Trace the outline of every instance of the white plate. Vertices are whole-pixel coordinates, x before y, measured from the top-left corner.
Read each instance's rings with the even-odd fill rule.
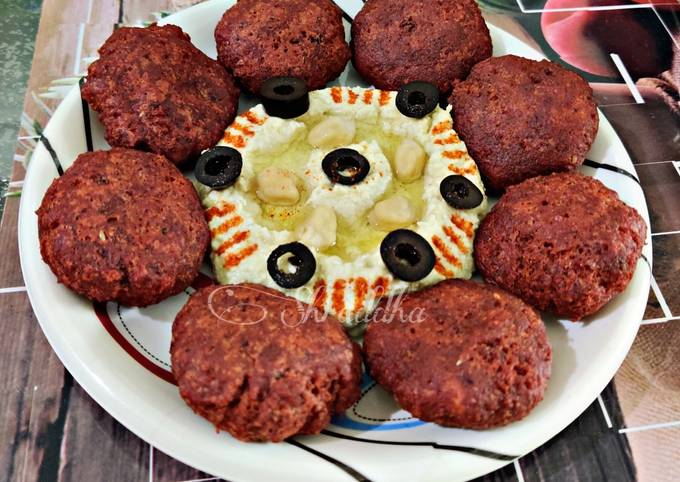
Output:
[[[198,469],[235,481],[352,481],[361,475],[375,481],[407,480],[412,481],[465,480],[494,470],[509,462],[457,449],[467,447],[513,456],[528,453],[561,431],[593,401],[614,375],[635,337],[648,294],[650,266],[641,260],[627,290],[587,323],[545,319],[554,354],[553,373],[545,398],[526,419],[500,429],[479,432],[444,428],[409,419],[380,388],[369,389],[357,407],[328,428],[336,434],[362,439],[350,440],[327,435],[296,438],[294,443],[268,444],[243,444],[216,430],[192,412],[179,397],[176,387],[167,381],[171,320],[188,295],[182,294],[145,310],[120,308],[113,304],[100,308],[100,323],[91,304],[60,285],[40,256],[35,212],[56,172],[49,153],[41,143],[30,164],[22,194],[19,225],[20,250],[23,273],[34,311],[51,345],[69,371],[98,403],[137,435],[164,452]],[[59,106],[44,132],[66,168],[86,148],[79,91],[75,88]],[[216,56],[212,30],[230,1],[209,1],[166,18],[163,22],[177,24],[190,34],[195,44],[209,55]],[[635,173],[629,157],[608,121],[600,115],[600,129],[589,158]],[[587,168],[582,169],[616,190],[624,201],[637,209],[649,224],[644,196],[637,181],[612,170]],[[496,56],[509,53],[541,59],[541,55],[507,33],[490,26]],[[96,116],[92,121],[95,148],[106,147]],[[353,86],[361,81],[349,66],[339,81]],[[643,254],[651,263],[651,249],[648,241]],[[387,422],[376,422],[369,419],[391,419]],[[348,0],[348,11],[356,2]]]

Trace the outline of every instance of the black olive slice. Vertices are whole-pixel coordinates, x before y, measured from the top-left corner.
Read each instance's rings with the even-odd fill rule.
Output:
[[[303,244],[298,242],[294,242],[278,246],[269,256],[267,262],[267,268],[270,275],[274,281],[283,288],[291,289],[300,287],[306,284],[313,276],[316,270],[316,261],[312,252]],[[286,255],[291,255],[283,262],[290,265],[291,271],[284,270],[280,266],[280,259]]]
[[[440,192],[445,201],[452,207],[458,209],[471,209],[480,205],[483,200],[483,194],[477,186],[473,182],[461,175],[451,175],[442,180],[440,187]]]
[[[242,168],[242,157],[239,151],[230,147],[222,146],[217,146],[205,151],[198,160],[195,167],[195,176],[198,181],[203,184],[214,189],[223,189],[234,184],[240,175]]]
[[[302,115],[308,111],[310,104],[308,90],[304,81],[295,77],[273,77],[264,82],[259,93],[264,107],[268,115],[285,119],[294,118]]]
[[[435,254],[431,246],[422,236],[411,230],[400,229],[391,232],[385,237],[380,246],[380,254],[388,270],[397,278],[409,282],[414,282],[423,279],[431,272],[435,265]]]
[[[418,82],[412,82],[401,87],[398,92],[396,100],[396,107],[403,115],[413,118],[423,118],[434,110],[439,102],[439,92],[437,87],[430,83],[417,81]]]
[[[370,171],[370,164],[368,160],[358,152],[352,149],[342,148],[330,152],[322,161],[322,169],[329,179],[334,183],[345,185],[354,185],[364,180]]]

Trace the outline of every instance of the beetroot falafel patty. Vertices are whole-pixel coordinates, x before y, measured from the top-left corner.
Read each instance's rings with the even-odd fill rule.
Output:
[[[344,411],[357,401],[360,395],[361,362],[360,349],[347,336],[338,320],[279,292],[259,285],[245,284],[206,287],[194,294],[175,318],[171,348],[172,367],[182,397],[191,408],[221,430],[226,430],[237,439],[245,441],[281,441],[293,435],[319,433],[330,421],[332,415]]]
[[[82,96],[97,113],[105,129],[105,137],[111,146],[138,149],[162,154],[176,165],[195,158],[204,150],[213,146],[220,140],[226,127],[234,120],[238,104],[239,90],[232,78],[221,65],[193,46],[188,35],[174,25],[160,26],[153,25],[147,28],[121,28],[114,32],[99,50],[100,58],[89,66],[87,81],[83,87]]]
[[[561,173],[533,178],[511,187],[482,222],[477,232],[474,247],[474,255],[477,268],[485,279],[511,292],[536,308],[573,320],[579,320],[598,311],[615,296],[624,290],[632,278],[646,238],[646,224],[636,210],[623,203],[615,192],[607,188],[599,181],[579,173]]]
[[[586,81],[577,74],[547,60],[537,61],[511,55],[493,57],[476,65],[466,80],[455,85],[449,101],[453,108],[454,127],[478,165],[487,186],[495,191],[502,191],[509,186],[535,176],[576,169],[582,164],[597,134],[599,119],[591,88]]]
[[[475,429],[483,429],[501,426],[525,417],[543,397],[551,371],[551,352],[544,325],[536,312],[517,298],[495,287],[464,280],[447,280],[422,291],[406,294],[399,303],[388,303],[369,322],[364,341],[364,350],[368,367],[374,379],[394,395],[399,404],[417,418],[445,426]]]
[[[37,212],[41,254],[60,282],[77,293],[98,302],[115,301],[128,306],[144,306],[157,303],[185,289],[196,277],[210,238],[209,230],[195,189],[174,165],[162,156],[133,150],[115,148],[110,151],[99,151],[81,154],[63,176],[55,179],[47,191]]]
[[[352,23],[352,55],[354,66],[364,79],[381,89],[396,90],[405,84],[415,81],[425,81],[437,86],[441,94],[449,93],[455,80],[465,78],[474,64],[492,56],[491,37],[475,0],[368,0]]]
[[[216,28],[215,33],[219,61],[232,73],[245,89],[253,93],[258,93],[264,81],[273,77],[290,76],[302,79],[310,90],[320,89],[342,73],[350,57],[350,49],[346,42],[341,10],[330,0],[283,0],[274,2],[265,0],[240,0],[226,11]]]

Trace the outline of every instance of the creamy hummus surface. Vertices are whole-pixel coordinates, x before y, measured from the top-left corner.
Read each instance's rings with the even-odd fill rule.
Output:
[[[438,107],[422,119],[405,117],[395,106],[396,92],[358,88],[334,87],[310,93],[310,108],[303,116],[288,120],[268,116],[261,104],[239,116],[227,130],[220,144],[235,148],[241,153],[243,162],[241,175],[235,185],[223,190],[200,190],[212,234],[212,260],[216,277],[220,284],[254,283],[267,286],[314,305],[335,316],[347,326],[354,326],[373,311],[381,297],[420,289],[448,278],[469,278],[473,270],[472,250],[474,233],[488,207],[486,199],[475,209],[457,210],[447,204],[440,193],[440,181],[453,174],[465,176],[484,192],[478,169],[453,129],[449,112]],[[410,283],[394,278],[380,256],[380,243],[389,231],[399,227],[415,231],[428,241],[436,254],[436,266],[428,276],[417,282]],[[267,258],[277,246],[299,240],[313,251],[317,265],[314,275],[306,285],[296,289],[284,289],[277,285],[267,271]],[[351,186],[332,183],[321,167],[324,156],[338,148],[350,148],[362,154],[370,163],[370,171],[364,180]]]

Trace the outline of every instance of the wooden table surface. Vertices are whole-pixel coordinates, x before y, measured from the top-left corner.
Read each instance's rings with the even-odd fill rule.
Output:
[[[653,84],[638,79],[639,90],[626,82],[590,77],[602,110],[617,129],[632,156],[648,201],[653,228],[654,274],[650,298],[637,340],[615,379],[581,417],[549,443],[482,480],[514,481],[615,480],[673,481],[680,479],[680,256],[680,119]],[[43,336],[26,295],[18,258],[17,219],[20,198],[10,195],[6,200],[0,228],[0,245],[5,256],[0,257],[0,407],[0,479],[8,481],[58,480],[175,481],[214,479],[210,476],[176,461],[136,437],[100,408],[66,371]],[[19,137],[9,193],[18,192],[37,136],[68,88],[85,72],[97,49],[117,24],[141,24],[198,2],[190,0],[44,0],[21,122],[12,123]],[[532,42],[554,60],[562,61],[540,33],[540,18],[546,7],[546,0],[491,0],[482,3],[488,20]],[[679,44],[670,35],[678,29],[677,10],[666,2],[607,2],[603,0],[575,0],[569,5],[580,7],[608,5],[601,15],[618,15],[634,7],[637,15],[650,16],[645,27],[660,39]],[[630,96],[637,89],[643,102]]]

